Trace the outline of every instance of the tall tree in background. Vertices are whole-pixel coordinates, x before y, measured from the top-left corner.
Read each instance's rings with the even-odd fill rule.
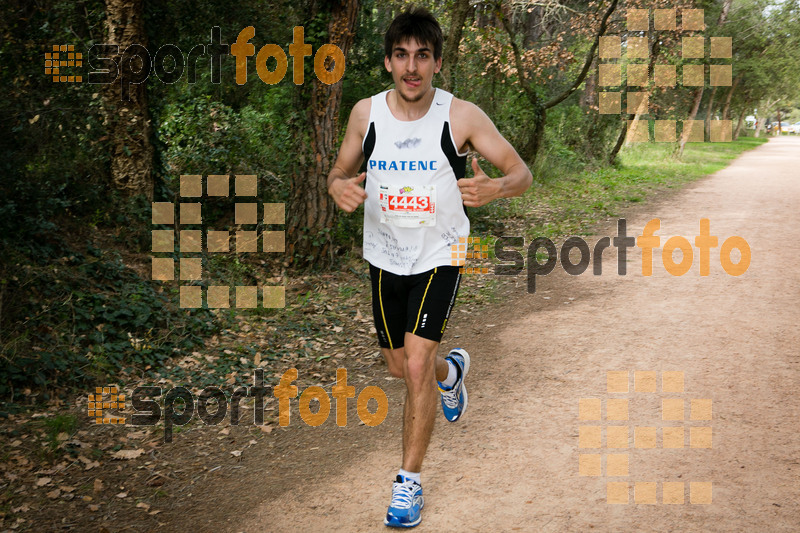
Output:
[[[453,79],[453,72],[458,62],[459,56],[459,47],[462,37],[464,24],[468,16],[472,10],[469,0],[455,0],[453,8],[449,31],[445,37],[441,71],[442,85],[443,90],[452,91],[454,86]]]
[[[334,226],[336,207],[327,192],[327,177],[333,164],[339,129],[338,118],[342,95],[342,81],[329,85],[313,76],[310,103],[305,121],[308,135],[303,137],[299,144],[298,165],[293,176],[290,204],[287,223],[288,227],[287,255],[298,265],[314,264],[325,265],[331,262],[331,231]],[[346,57],[354,38],[358,8],[358,0],[338,0],[331,2],[315,2],[312,8],[312,18],[319,16],[322,6],[330,6],[326,42],[338,46]],[[330,69],[332,65],[326,63],[325,68]],[[303,86],[299,86],[300,91],[305,90]]]
[[[105,84],[102,93],[105,119],[111,144],[111,180],[113,187],[127,196],[144,195],[151,201],[153,197],[153,147],[150,140],[151,125],[147,102],[145,83],[129,83],[120,76],[115,83]],[[143,16],[143,0],[106,0],[106,11],[107,43],[118,47],[117,52],[108,54],[118,65],[123,66],[123,62],[132,62],[132,70],[150,68],[141,63],[143,58],[124,53],[130,45],[147,46]]]

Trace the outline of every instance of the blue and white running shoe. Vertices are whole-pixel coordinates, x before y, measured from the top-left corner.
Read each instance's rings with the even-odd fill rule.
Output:
[[[470,357],[466,350],[457,348],[452,350],[445,359],[451,361],[457,368],[458,377],[456,382],[450,390],[443,390],[441,383],[439,383],[439,389],[441,393],[441,400],[443,412],[448,421],[454,422],[462,416],[468,405],[468,395],[464,382],[470,366]]]
[[[421,485],[410,479],[405,478],[398,474],[396,480],[393,484],[392,495],[392,499],[384,523],[388,527],[401,527],[408,528],[416,526],[421,522],[421,512],[424,502]]]

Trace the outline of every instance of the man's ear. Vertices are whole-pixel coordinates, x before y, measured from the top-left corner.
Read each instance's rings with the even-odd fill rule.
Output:
[[[390,58],[385,56],[384,61],[385,67],[387,71],[391,73],[392,71],[391,67],[391,63]]]
[[[442,57],[439,57],[436,61],[435,73],[439,73],[441,69],[442,63]]]

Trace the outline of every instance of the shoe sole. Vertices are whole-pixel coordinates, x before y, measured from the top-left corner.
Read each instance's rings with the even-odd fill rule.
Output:
[[[397,523],[390,523],[385,517],[384,521],[384,525],[388,527],[403,528],[409,528],[417,526],[421,523],[421,516],[413,522],[407,524]],[[420,503],[420,510],[422,510],[424,506],[424,497]]]
[[[464,405],[459,417],[453,420],[447,420],[453,422],[457,421],[463,416],[467,409],[468,405],[468,395],[467,390],[465,384],[466,377],[468,373],[470,366],[470,357],[468,353],[463,349],[458,348],[450,351],[449,355],[453,353],[456,353],[462,356],[464,363],[462,379],[462,389],[463,393]]]
[[[396,523],[391,523],[385,519],[384,520],[384,525],[388,527],[403,528],[409,528],[414,527],[420,524],[421,522],[421,517],[415,521],[411,523],[406,524]]]

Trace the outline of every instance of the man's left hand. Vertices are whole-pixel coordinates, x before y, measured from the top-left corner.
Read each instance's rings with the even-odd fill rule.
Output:
[[[501,186],[500,180],[490,179],[478,165],[477,158],[473,157],[472,162],[472,167],[475,175],[471,178],[461,178],[457,183],[462,195],[462,200],[465,206],[472,207],[479,207],[488,203],[495,199],[500,197]]]

